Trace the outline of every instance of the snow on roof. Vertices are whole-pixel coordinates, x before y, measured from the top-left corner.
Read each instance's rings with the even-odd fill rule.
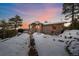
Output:
[[[51,24],[56,24],[63,23],[67,23],[71,22],[71,19],[67,20],[64,20],[64,18],[59,17],[56,19],[51,19],[50,21],[42,22],[42,23],[46,25]]]
[[[66,23],[68,22],[48,22],[46,23],[42,23],[45,25],[55,24]]]

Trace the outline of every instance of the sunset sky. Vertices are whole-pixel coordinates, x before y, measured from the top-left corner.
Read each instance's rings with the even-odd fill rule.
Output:
[[[0,2],[0,20],[4,19],[7,20],[10,18],[15,16],[16,15],[22,16],[21,17],[24,21],[23,22],[23,26],[21,27],[26,28],[27,28],[29,23],[31,23],[35,21],[41,21],[39,22],[50,21],[50,22],[53,21],[51,22],[55,21],[59,21],[60,20],[59,17],[61,16],[62,8],[62,4],[60,3],[55,4],[57,3],[24,3],[26,4],[22,3],[24,4],[20,3],[15,3],[17,4],[13,3],[3,3],[1,4]]]

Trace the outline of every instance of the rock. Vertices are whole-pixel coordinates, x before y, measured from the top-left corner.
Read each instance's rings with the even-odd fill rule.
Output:
[[[62,40],[57,40],[60,42],[65,42]]]

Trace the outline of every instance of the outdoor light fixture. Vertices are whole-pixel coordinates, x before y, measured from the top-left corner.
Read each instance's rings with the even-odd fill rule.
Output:
[[[72,23],[65,23],[64,26],[67,27]]]

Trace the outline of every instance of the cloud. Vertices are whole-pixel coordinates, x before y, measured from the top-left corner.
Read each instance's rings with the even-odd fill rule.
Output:
[[[23,22],[21,28],[25,29],[29,28],[29,22]]]
[[[44,9],[42,9],[38,10],[40,9],[32,10],[26,10],[26,8],[23,9],[25,10],[15,9],[14,8],[15,11],[21,15],[22,15],[23,18],[25,22],[23,23],[23,27],[28,27],[28,24],[33,22],[36,21],[44,22],[45,21],[51,21],[52,19],[52,22],[54,18],[55,20],[56,16],[57,18],[59,14],[60,15],[62,11],[62,9],[58,7],[50,8],[52,7],[47,7]],[[59,20],[59,19],[58,18],[58,20]]]
[[[59,8],[45,8],[47,9],[35,10],[31,10],[25,11],[27,10],[24,11],[17,9],[14,10],[23,16],[24,19],[25,17],[25,21],[26,20],[39,21],[45,21],[55,18],[59,13],[60,15],[61,9]]]
[[[37,20],[42,21],[51,21],[49,20],[53,19],[59,15],[57,14],[61,14],[59,12],[62,10],[58,8],[50,8],[46,10],[41,14],[41,15],[37,17]]]

